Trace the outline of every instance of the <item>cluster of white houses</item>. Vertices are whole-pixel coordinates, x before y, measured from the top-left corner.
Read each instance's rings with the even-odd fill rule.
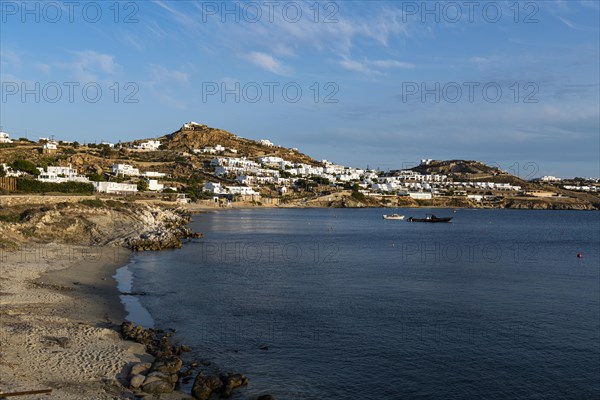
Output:
[[[292,162],[276,156],[265,156],[252,160],[245,157],[237,157],[238,150],[217,144],[191,150],[192,154],[217,155],[209,163],[214,170],[215,180],[233,182],[229,185],[208,182],[203,186],[204,191],[216,196],[257,196],[261,186],[268,185],[276,188],[280,194],[285,194],[290,189],[298,186],[300,180],[314,180],[320,183],[335,186],[357,185],[365,195],[392,195],[409,196],[416,199],[430,199],[437,196],[464,196],[478,200],[485,199],[490,193],[497,194],[504,192],[523,192],[521,187],[507,183],[482,182],[470,181],[457,183],[443,174],[424,174],[411,170],[396,171],[392,176],[373,170],[348,167],[323,160],[317,165]],[[151,171],[141,172],[140,169],[128,164],[118,163],[112,165],[111,172],[115,178],[132,178],[145,180],[149,191],[161,191],[167,188],[158,181],[166,177],[165,173]],[[39,170],[38,180],[46,182],[90,182],[88,178],[79,174],[70,164],[68,167],[52,166]],[[133,193],[138,191],[137,184],[117,182],[91,182],[99,193]],[[143,151],[155,151],[160,149],[161,144],[160,140],[147,140],[128,146],[132,149]],[[48,138],[40,138],[44,152],[51,152],[57,149],[58,143]],[[598,186],[564,186],[565,189],[592,192],[600,191]],[[13,170],[5,164],[0,164],[8,176],[21,176],[22,172]],[[562,179],[551,176],[544,176],[539,180],[549,183],[560,183]],[[13,143],[8,134],[0,131],[0,143]],[[193,122],[182,125],[183,130],[206,126]],[[280,147],[265,138],[259,142],[266,147]],[[429,165],[434,160],[426,159],[421,161],[421,165]],[[115,147],[112,143],[103,142],[102,144]]]
[[[255,161],[242,157],[219,157],[212,159],[210,163],[214,168],[214,172],[217,177],[235,179],[241,186],[225,186],[214,183],[208,183],[204,186],[204,190],[214,195],[226,195],[237,194],[241,191],[245,193],[256,192],[256,188],[266,184],[275,185],[280,193],[284,193],[291,187],[297,184],[300,179],[311,179],[320,178],[321,183],[327,181],[332,185],[345,184],[352,182],[357,183],[365,195],[404,195],[419,199],[429,199],[436,196],[461,195],[480,200],[484,198],[482,192],[493,191],[505,191],[520,192],[522,187],[506,183],[482,182],[454,182],[445,175],[441,174],[423,174],[410,170],[403,170],[398,172],[393,176],[384,176],[373,170],[347,167],[324,160],[318,166],[301,163],[293,163],[279,157],[265,156]],[[432,160],[423,160],[421,164],[427,164]]]
[[[96,191],[102,193],[121,194],[134,193],[138,191],[138,184],[108,181],[91,181],[85,176],[79,175],[76,169],[70,165],[65,167],[61,166],[49,166],[44,169],[38,168],[40,173],[36,179],[43,182],[59,183],[66,182],[75,182],[92,183]],[[158,179],[166,177],[166,174],[159,172],[152,171],[140,172],[139,169],[127,164],[112,164],[112,174],[116,177],[130,177],[141,178],[146,181],[148,190],[160,192],[166,189],[165,185],[158,182]],[[19,176],[19,171],[12,171],[6,164],[1,164],[10,175],[8,176]],[[169,189],[176,191],[175,188],[169,187]]]
[[[564,185],[563,187],[568,190],[578,191],[587,192],[593,192],[598,193],[600,192],[600,188],[599,186],[587,185],[580,186],[570,185]]]

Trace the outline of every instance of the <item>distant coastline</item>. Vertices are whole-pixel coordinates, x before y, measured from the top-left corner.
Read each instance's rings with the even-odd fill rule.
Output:
[[[552,176],[536,177],[540,169],[534,162],[512,168],[517,176],[502,169],[496,164],[490,165],[474,160],[443,160],[423,159],[401,169],[382,170],[347,166],[324,160],[316,160],[294,148],[279,146],[266,139],[258,141],[243,138],[224,130],[189,121],[173,133],[154,138],[115,143],[80,143],[41,138],[36,142],[26,139],[12,140],[5,133],[7,142],[0,146],[0,195],[34,195],[47,194],[94,195],[102,197],[152,202],[170,202],[174,205],[191,203],[203,206],[263,206],[348,208],[371,207],[424,207],[600,210],[600,180],[596,178],[581,178],[563,179]],[[518,176],[520,171],[530,172],[526,178]]]

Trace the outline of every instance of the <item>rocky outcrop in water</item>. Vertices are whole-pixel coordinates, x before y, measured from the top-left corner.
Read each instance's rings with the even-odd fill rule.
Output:
[[[160,330],[145,329],[126,320],[121,326],[121,333],[124,339],[131,340],[144,345],[147,351],[155,357],[154,363],[139,363],[132,366],[129,375],[129,387],[134,391],[141,391],[149,394],[158,395],[173,392],[180,377],[180,372],[183,366],[183,361],[179,356],[175,355],[176,348],[171,345],[167,337]]]
[[[221,397],[227,398],[231,396],[234,389],[248,384],[248,380],[243,374],[233,374],[217,376],[213,375],[209,376],[205,376],[201,373],[196,376],[193,386],[192,393],[195,398],[199,400],[208,400],[212,394],[220,394]]]
[[[124,339],[131,340],[144,345],[147,351],[155,357],[154,363],[139,363],[132,366],[129,373],[129,388],[133,391],[156,395],[174,392],[179,379],[191,375],[192,368],[184,369],[183,360],[180,356],[181,352],[192,350],[187,346],[172,346],[168,337],[163,331],[151,329],[145,329],[126,320],[121,326],[121,333]],[[218,376],[205,376],[200,372],[194,381],[192,393],[195,398],[207,400],[213,394],[218,394],[222,397],[230,397],[235,389],[248,384],[248,380],[243,374],[230,374]]]

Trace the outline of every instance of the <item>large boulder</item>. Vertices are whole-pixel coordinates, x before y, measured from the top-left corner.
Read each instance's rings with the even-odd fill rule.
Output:
[[[141,375],[145,374],[149,371],[153,364],[149,363],[137,363],[132,366],[130,371],[130,375],[132,376],[137,375]]]
[[[220,390],[223,386],[223,382],[219,377],[215,376],[210,376],[206,377],[201,372],[196,378],[194,382],[192,390],[192,394],[196,399],[201,400],[208,400],[212,393]]]
[[[244,375],[240,374],[231,374],[226,376],[222,376],[221,379],[224,385],[222,392],[222,397],[231,397],[233,390],[241,386],[248,384],[248,379]]]
[[[142,375],[136,374],[131,377],[130,382],[129,384],[132,389],[137,389],[141,387],[144,382],[146,378],[146,377]]]
[[[175,385],[172,381],[171,375],[160,372],[151,372],[146,378],[142,386],[142,390],[147,393],[157,395],[161,394],[170,393],[174,391]]]
[[[136,325],[129,321],[124,321],[121,326],[121,333],[124,339],[134,341],[146,345],[146,346],[152,343],[154,339],[154,333],[150,330],[146,330],[142,327]]]
[[[171,374],[177,374],[182,367],[183,366],[183,362],[181,358],[176,356],[170,356],[164,358],[159,361],[156,361],[152,367],[153,371],[156,371]]]

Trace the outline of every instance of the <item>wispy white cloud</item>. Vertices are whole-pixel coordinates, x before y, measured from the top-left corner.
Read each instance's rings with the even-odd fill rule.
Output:
[[[339,63],[344,69],[355,72],[371,75],[382,75],[382,69],[411,69],[416,68],[414,64],[409,63],[396,60],[368,60],[366,59],[362,61],[353,60],[348,58],[344,58]]]
[[[411,69],[415,68],[415,65],[410,63],[398,61],[396,60],[375,60],[370,62],[369,61],[370,65],[372,65],[379,68],[383,68],[387,69],[394,68],[407,69]]]
[[[363,45],[357,46],[358,42],[366,43],[378,52],[388,54],[393,39],[409,36],[408,23],[402,21],[402,12],[400,8],[388,5],[368,7],[364,8],[365,12],[355,12],[354,8],[341,3],[336,13],[332,17],[337,21],[329,23],[324,21],[328,14],[322,10],[318,22],[314,20],[314,5],[310,2],[294,2],[295,5],[302,8],[302,18],[294,23],[284,16],[280,6],[273,12],[263,5],[261,18],[254,24],[243,19],[236,23],[230,15],[226,23],[222,22],[222,15],[204,15],[201,7],[198,3],[176,2],[168,2],[161,0],[154,0],[154,4],[164,10],[176,28],[171,34],[191,36],[197,38],[200,34],[204,40],[196,42],[199,47],[221,51],[225,48],[232,53],[265,70],[276,74],[285,75],[291,73],[293,63],[308,52],[325,53],[339,64],[348,64],[343,60],[353,58],[353,51]],[[402,68],[407,66],[395,64],[387,66],[382,65],[377,68]],[[248,55],[248,49],[254,50]]]
[[[115,62],[115,56],[113,55],[100,53],[90,50],[85,51],[72,51],[71,54],[75,55],[75,60],[70,63],[58,63],[57,67],[70,71],[70,72],[74,78],[81,82],[94,82],[118,72],[121,68],[121,66]]]
[[[253,51],[245,56],[250,62],[259,67],[267,71],[280,75],[287,75],[291,72],[290,68],[285,65],[271,55],[261,52]]]
[[[574,23],[574,22],[568,19],[563,17],[559,17],[559,20],[564,24],[570,28],[574,30],[586,32],[598,32],[598,28],[589,27]]]
[[[185,97],[182,91],[189,87],[190,79],[190,73],[180,69],[172,69],[163,65],[155,64],[148,65],[148,79],[140,82],[140,84],[143,88],[145,93],[147,93],[154,98],[158,102],[168,107],[176,109],[185,109],[187,104],[185,100],[181,99]]]
[[[40,72],[47,74],[51,71],[51,66],[47,64],[43,63],[39,63],[34,65],[34,68]]]
[[[178,70],[171,70],[162,65],[153,65],[155,64],[149,66],[150,72],[151,82],[155,84],[164,83],[170,84],[174,83],[183,84],[189,84],[189,74],[185,72]]]
[[[348,59],[344,59],[339,62],[339,64],[345,69],[354,72],[369,74],[373,73],[373,71],[364,63],[353,60]]]
[[[9,48],[5,47],[0,49],[0,65],[5,68],[9,66],[13,67],[18,68],[22,65],[21,58],[15,51]]]

